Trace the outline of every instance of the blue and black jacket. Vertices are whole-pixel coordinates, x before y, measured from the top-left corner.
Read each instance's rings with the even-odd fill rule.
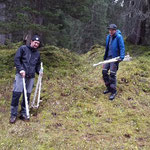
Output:
[[[35,77],[35,73],[39,74],[40,68],[40,54],[37,49],[34,49],[29,46],[24,45],[22,46],[17,50],[14,61],[15,62],[16,70],[17,73],[20,73],[21,70],[24,70],[26,73],[26,77],[33,78]]]
[[[122,38],[121,31],[119,30],[117,30],[116,33],[112,38],[112,44],[111,42],[112,46],[111,44],[112,48],[112,58],[114,58],[120,56],[120,59],[123,60],[125,56],[125,49],[123,37]],[[106,60],[108,56],[109,46],[110,35],[108,35],[106,39],[106,52],[105,50],[104,60]]]

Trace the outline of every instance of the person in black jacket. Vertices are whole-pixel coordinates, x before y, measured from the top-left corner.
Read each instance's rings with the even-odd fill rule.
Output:
[[[11,112],[10,123],[15,123],[17,118],[18,112],[18,108],[19,100],[23,91],[23,82],[22,78],[25,78],[27,92],[28,102],[29,104],[29,101],[33,86],[34,83],[35,73],[42,75],[42,72],[40,72],[40,62],[41,64],[40,58],[40,54],[37,50],[41,43],[40,38],[38,35],[34,35],[31,40],[30,46],[22,45],[17,51],[14,60],[16,68],[16,74],[14,83],[13,87],[13,91],[11,105]],[[23,120],[28,120],[27,116],[26,115],[25,102],[24,93],[21,105],[21,114],[19,118]]]

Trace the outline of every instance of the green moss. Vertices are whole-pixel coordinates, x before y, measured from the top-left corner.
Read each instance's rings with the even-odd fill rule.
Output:
[[[130,62],[121,62],[117,76],[118,80],[117,88],[118,94],[115,100],[111,102],[108,99],[110,95],[103,95],[102,93],[105,88],[102,78],[102,66],[94,67],[92,66],[93,64],[103,60],[104,51],[104,47],[97,45],[92,48],[93,49],[86,54],[82,55],[78,55],[69,51],[66,49],[60,49],[54,46],[46,46],[40,50],[42,60],[44,64],[44,72],[41,97],[42,101],[38,110],[30,110],[31,118],[29,123],[25,123],[18,119],[15,125],[8,125],[11,97],[11,93],[15,72],[13,61],[16,49],[0,49],[0,113],[0,149],[37,149],[41,150],[66,149],[116,149],[142,149],[149,150],[150,146],[149,142],[150,132],[150,123],[149,119],[150,111],[149,109],[150,105],[150,72],[150,48],[148,47],[130,45],[126,42],[126,50],[134,59]]]

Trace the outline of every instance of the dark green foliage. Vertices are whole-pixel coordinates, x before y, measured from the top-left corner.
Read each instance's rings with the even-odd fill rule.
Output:
[[[108,22],[107,17],[107,10],[110,2],[109,0],[105,1],[97,0],[96,1],[92,0],[56,0],[58,1],[50,0],[52,1],[44,0],[46,1],[38,0],[32,0],[28,1],[18,0],[10,1],[5,1],[6,6],[5,13],[6,20],[0,23],[0,29],[1,33],[12,34],[12,41],[15,42],[22,41],[28,34],[30,38],[30,36],[35,33],[41,35],[44,43],[55,45],[62,47],[68,48],[76,51],[80,53],[84,53],[88,51],[92,45],[99,43],[104,43],[106,35],[106,27]]]
[[[15,71],[14,66],[14,59],[15,51],[10,50],[12,51],[6,50],[1,50],[0,57],[0,78],[2,81],[6,81],[2,79],[5,78],[10,78],[14,71]]]
[[[77,54],[72,55],[73,53],[66,49],[60,49],[54,46],[47,46],[43,48],[40,53],[41,53],[41,60],[43,63],[45,67],[46,73],[51,77],[62,76],[67,75],[76,74],[76,70],[75,72],[74,67],[78,67],[80,66],[78,56],[77,58]]]

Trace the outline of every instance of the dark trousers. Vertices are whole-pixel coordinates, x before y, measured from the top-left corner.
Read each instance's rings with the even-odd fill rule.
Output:
[[[104,64],[103,67],[102,71],[103,77],[103,79],[107,88],[111,93],[115,93],[117,91],[116,88],[116,82],[117,84],[116,80],[116,76],[119,65],[119,63],[118,62],[114,62],[112,63]]]

